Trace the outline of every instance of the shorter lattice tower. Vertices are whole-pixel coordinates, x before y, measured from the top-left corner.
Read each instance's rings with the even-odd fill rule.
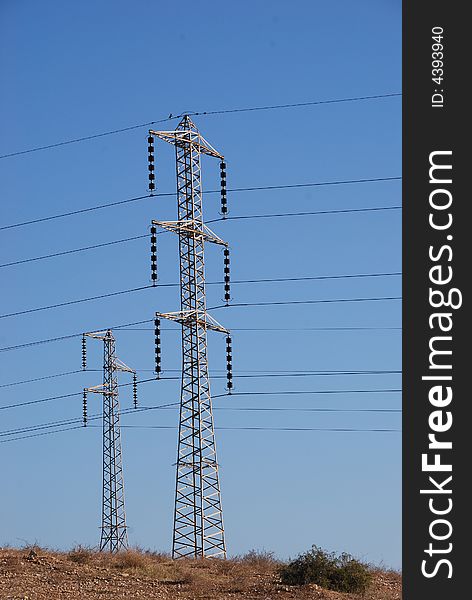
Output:
[[[83,404],[83,425],[87,426],[87,393],[97,393],[103,395],[103,474],[102,515],[100,551],[107,550],[112,553],[127,549],[128,541],[125,511],[120,422],[120,412],[117,371],[133,373],[133,391],[134,407],[137,407],[137,383],[136,372],[121,361],[115,355],[116,342],[111,330],[83,333],[82,344],[82,368],[86,370],[86,338],[89,337],[104,341],[103,384],[84,389]]]

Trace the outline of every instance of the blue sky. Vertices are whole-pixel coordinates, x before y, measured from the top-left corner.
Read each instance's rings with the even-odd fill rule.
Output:
[[[2,154],[155,120],[186,111],[207,111],[401,92],[401,14],[399,1],[239,2],[237,9],[221,2],[70,2],[25,0],[0,4]],[[397,433],[247,430],[217,431],[227,546],[231,555],[262,547],[282,557],[293,556],[314,544],[399,568],[400,564],[401,435]],[[195,117],[195,122],[209,142],[228,158],[228,188],[400,176],[401,172],[401,100],[397,97],[290,109]],[[400,370],[401,331],[391,329],[322,331],[319,327],[399,327],[401,315],[400,301],[229,308],[213,313],[220,322],[233,330],[234,371]],[[37,543],[58,548],[98,543],[101,487],[101,430],[91,427],[2,444],[1,544]],[[214,230],[231,244],[232,278],[247,279],[394,272],[401,271],[401,214],[400,210],[272,219],[246,219],[214,224]],[[147,194],[146,127],[85,142],[0,160],[1,220],[5,225]],[[0,269],[2,283],[1,314],[149,284],[149,243],[143,239],[100,249]],[[123,429],[127,517],[131,544],[162,550],[170,550],[177,429]],[[401,428],[399,413],[268,411],[230,411],[222,408],[401,408],[400,393],[348,393],[236,397],[215,400],[216,427]],[[175,197],[168,196],[1,232],[2,263],[145,234],[151,219],[175,219]],[[128,295],[0,320],[0,348],[150,318],[154,311],[178,310],[178,288],[159,288]],[[400,205],[400,181],[367,184],[228,193],[231,215],[342,209]],[[400,296],[400,276],[233,285],[233,302],[246,302]],[[5,384],[80,369],[80,338],[2,352],[1,379]],[[236,379],[236,392],[398,389],[402,383],[399,374]],[[2,388],[0,406],[69,393],[100,382],[102,373],[95,371]],[[1,431],[81,416],[81,401],[78,397],[1,411]],[[147,377],[153,366],[153,331],[116,331],[118,357]],[[174,152],[170,146],[156,142],[158,193],[175,191]],[[160,282],[178,282],[177,241],[170,235],[159,237]],[[175,380],[140,385],[140,404],[153,405],[178,401],[179,389]],[[175,409],[123,416],[123,425],[177,425]],[[163,332],[163,370],[180,368],[180,351],[178,331]],[[224,340],[215,333],[208,344],[213,374],[225,366]],[[207,247],[207,281],[222,279],[221,250]],[[203,160],[203,189],[217,188],[217,161]],[[218,196],[204,197],[206,219],[218,218]],[[89,366],[101,369],[100,345],[90,343]],[[208,305],[221,304],[222,286],[208,287]],[[123,408],[132,405],[129,387],[120,395]],[[214,395],[224,392],[223,379],[211,383]],[[99,412],[99,398],[90,399],[90,411]],[[276,331],[241,331],[245,328],[268,328]]]

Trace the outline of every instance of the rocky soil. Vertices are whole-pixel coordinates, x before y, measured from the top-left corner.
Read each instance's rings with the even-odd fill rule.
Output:
[[[67,553],[59,553],[35,548],[26,550],[0,549],[0,600],[99,600],[121,598],[135,599],[200,600],[204,599],[221,600],[312,600],[401,600],[401,578],[398,573],[375,570],[372,584],[364,595],[339,593],[322,589],[314,584],[300,587],[281,585],[277,573],[279,563],[267,556],[254,556],[225,560],[171,560],[168,556],[135,550],[113,556],[80,548]]]

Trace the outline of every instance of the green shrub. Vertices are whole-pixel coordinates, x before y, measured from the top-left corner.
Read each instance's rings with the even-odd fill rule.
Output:
[[[338,556],[334,553],[328,553],[313,545],[311,550],[299,556],[293,561],[281,568],[279,572],[282,582],[288,585],[304,585],[310,583],[315,583],[327,589],[342,592],[364,592],[371,581],[372,576],[367,566],[345,553]]]

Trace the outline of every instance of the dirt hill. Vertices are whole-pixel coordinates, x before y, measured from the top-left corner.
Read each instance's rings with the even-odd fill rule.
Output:
[[[146,552],[132,551],[115,555],[94,552],[78,548],[66,554],[34,548],[25,550],[0,549],[0,600],[61,600],[67,598],[71,600],[95,600],[109,598],[187,600],[207,599],[218,600],[287,600],[291,599],[308,600],[401,600],[401,578],[397,573],[375,570],[372,584],[364,595],[338,593],[325,590],[313,584],[305,586],[288,586],[281,584],[278,575],[280,564],[269,555],[252,553],[245,557],[228,560],[171,560],[168,556]]]

